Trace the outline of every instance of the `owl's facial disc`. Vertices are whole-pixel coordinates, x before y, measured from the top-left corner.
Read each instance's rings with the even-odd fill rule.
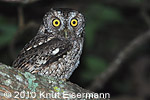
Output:
[[[44,25],[48,33],[56,34],[64,37],[65,38],[80,37],[82,36],[84,29],[85,24],[84,21],[85,23],[84,17],[81,13],[75,10],[69,9],[51,9],[50,12],[47,13],[44,18]]]
[[[69,12],[68,15],[68,29],[72,31],[70,32],[74,32],[76,36],[76,37],[80,37],[84,35],[81,34],[83,34],[85,23],[84,24],[85,20],[84,17],[80,12],[76,11],[71,11],[73,12]]]

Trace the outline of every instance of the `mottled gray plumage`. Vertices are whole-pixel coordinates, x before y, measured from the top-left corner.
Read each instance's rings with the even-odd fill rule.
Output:
[[[14,60],[13,66],[19,69],[24,69],[22,70],[28,71],[32,73],[36,73],[42,75],[46,75],[51,76],[62,79],[68,79],[71,75],[73,71],[77,68],[82,51],[83,44],[84,38],[84,29],[85,23],[84,16],[79,12],[75,10],[70,9],[66,9],[62,8],[64,9],[52,9],[47,13],[45,15],[43,19],[43,25],[41,25],[37,34],[28,44],[26,44],[20,54],[15,61]]]

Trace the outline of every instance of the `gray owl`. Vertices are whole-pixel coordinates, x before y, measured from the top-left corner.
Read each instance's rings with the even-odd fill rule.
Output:
[[[17,58],[13,63],[14,68],[23,69],[24,71],[28,71],[32,73],[36,73],[40,75],[52,76],[53,77],[61,79],[67,79],[71,76],[73,72],[77,67],[79,63],[80,58],[82,51],[84,38],[84,34],[85,30],[84,31],[85,24],[85,20],[83,15],[79,12],[75,10],[69,9],[62,8],[58,9],[52,9],[48,12],[45,15],[43,19],[43,23],[40,27],[38,32],[36,36],[27,44],[25,46]]]

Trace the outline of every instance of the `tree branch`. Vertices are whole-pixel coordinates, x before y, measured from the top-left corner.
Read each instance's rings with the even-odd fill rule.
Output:
[[[83,95],[79,98],[76,97],[70,100],[78,100],[85,99],[85,98],[82,93],[94,93],[79,87],[79,86],[68,81],[56,79],[52,77],[45,77],[37,75],[34,75],[28,72],[23,72],[16,69],[3,64],[0,64],[0,100],[20,100],[20,98],[23,98],[23,100],[61,100],[66,99],[63,97],[67,97],[70,99],[71,94],[75,94],[75,96],[79,93]],[[94,99],[95,100],[94,98],[90,98],[90,100]],[[49,92],[49,94],[46,98],[46,96]],[[101,99],[96,99],[99,100],[103,100]]]
[[[95,78],[95,79],[92,83],[88,88],[89,89],[93,91],[94,91],[103,87],[103,86],[108,80],[108,79],[112,78],[110,77],[114,75],[113,74],[122,66],[120,66],[122,62],[123,62],[132,55],[133,52],[137,50],[137,48],[141,47],[143,45],[148,42],[149,39],[150,41],[150,30],[145,33],[137,37],[132,41],[131,42],[126,48],[119,53],[117,57],[110,65],[107,70],[103,72]]]

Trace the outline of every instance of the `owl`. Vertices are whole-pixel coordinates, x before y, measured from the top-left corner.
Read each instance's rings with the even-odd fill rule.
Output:
[[[82,51],[84,39],[85,29],[85,19],[83,15],[79,12],[75,10],[71,9],[64,8],[61,8],[57,9],[52,9],[44,15],[43,22],[39,29],[36,36],[28,43],[25,46],[21,51],[21,52],[17,58],[13,63],[13,66],[18,69],[22,69],[22,70],[37,74],[44,76],[50,76],[61,79],[69,79],[73,72],[78,66],[80,58]]]

